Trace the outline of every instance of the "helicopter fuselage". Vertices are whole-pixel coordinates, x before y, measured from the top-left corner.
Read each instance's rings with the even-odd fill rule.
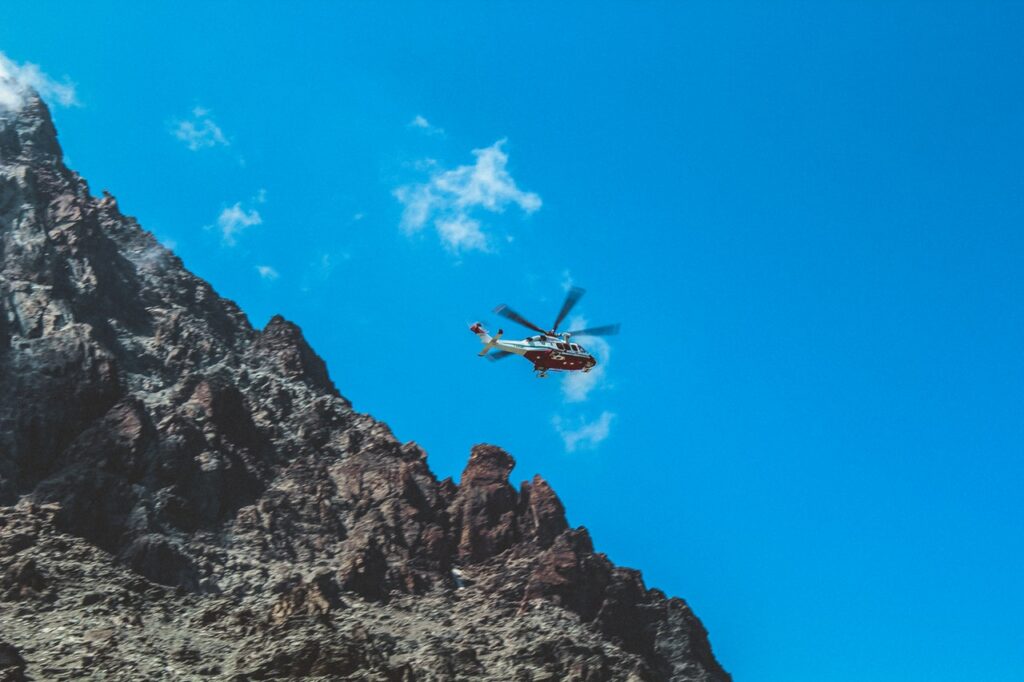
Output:
[[[546,335],[538,335],[519,340],[501,340],[502,330],[492,338],[478,322],[470,328],[479,337],[485,348],[481,355],[486,355],[491,349],[522,356],[534,365],[534,369],[541,372],[552,371],[590,371],[597,363],[596,358],[585,350],[580,344],[571,341],[568,335],[558,336]]]

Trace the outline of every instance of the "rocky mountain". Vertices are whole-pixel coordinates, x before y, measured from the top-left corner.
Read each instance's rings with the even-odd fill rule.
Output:
[[[258,679],[305,678],[360,680],[730,680],[712,655],[705,629],[684,601],[646,587],[638,571],[617,567],[595,549],[585,528],[569,528],[560,499],[539,475],[515,488],[509,480],[514,458],[497,446],[476,445],[459,482],[436,479],[420,446],[396,441],[386,425],[353,410],[295,324],[275,316],[261,331],[120,209],[112,196],[93,197],[84,179],[65,167],[47,106],[29,91],[19,108],[0,111],[0,679]]]

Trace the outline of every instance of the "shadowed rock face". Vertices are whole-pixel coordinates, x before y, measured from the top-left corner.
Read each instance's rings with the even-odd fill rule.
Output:
[[[111,195],[94,198],[83,180],[64,166],[49,113],[38,97],[30,96],[21,111],[0,111],[0,503],[0,668],[44,678],[71,674],[79,667],[127,678],[161,674],[170,665],[184,674],[256,679],[314,676],[399,680],[494,679],[533,680],[728,680],[711,653],[705,630],[683,601],[646,587],[638,571],[616,567],[594,548],[585,528],[570,529],[559,497],[539,475],[515,488],[508,482],[515,460],[498,446],[476,445],[458,484],[436,480],[417,444],[397,442],[385,425],[353,411],[296,325],[278,316],[256,330],[234,303],[221,298],[119,208]],[[41,635],[48,625],[62,625],[63,635]]]

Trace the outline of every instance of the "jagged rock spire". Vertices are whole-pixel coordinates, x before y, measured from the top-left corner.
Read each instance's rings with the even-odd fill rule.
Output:
[[[29,87],[17,86],[20,99],[17,106],[11,107],[0,106],[0,163],[10,163],[19,159],[24,163],[49,165],[62,163],[62,151],[57,139],[57,132],[52,120],[50,109],[36,91]]]

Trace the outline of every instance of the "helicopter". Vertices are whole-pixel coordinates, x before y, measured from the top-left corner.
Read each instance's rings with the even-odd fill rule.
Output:
[[[519,355],[532,362],[538,377],[544,379],[549,371],[575,371],[590,372],[598,361],[581,345],[572,341],[572,337],[594,337],[618,334],[620,324],[615,324],[559,333],[558,327],[583,295],[586,290],[573,286],[568,292],[565,300],[551,329],[545,331],[506,305],[499,305],[494,312],[540,334],[515,341],[502,341],[502,328],[492,337],[479,321],[469,327],[485,346],[479,355],[494,361],[513,355]]]

